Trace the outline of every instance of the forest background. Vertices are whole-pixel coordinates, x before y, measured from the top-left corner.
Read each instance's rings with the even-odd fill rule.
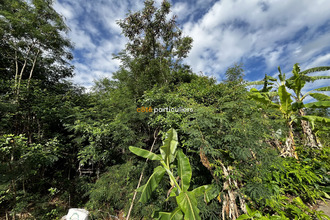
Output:
[[[52,8],[52,1],[46,0],[3,0],[0,5],[0,33],[1,37],[0,78],[0,217],[6,219],[58,219],[65,214],[70,207],[84,207],[90,211],[92,219],[110,219],[116,216],[129,219],[315,219],[330,218],[314,208],[318,201],[330,199],[329,109],[330,99],[326,93],[330,87],[316,88],[303,94],[306,83],[330,78],[316,73],[330,70],[328,66],[301,70],[298,64],[293,64],[292,74],[288,76],[278,68],[279,74],[276,78],[266,75],[262,82],[248,82],[244,80],[244,72],[242,63],[236,63],[225,72],[226,79],[219,83],[213,78],[194,73],[183,61],[191,50],[193,39],[184,35],[178,26],[175,17],[169,18],[171,6],[166,0],[157,8],[153,1],[147,0],[142,11],[128,13],[126,18],[117,22],[128,41],[122,51],[114,56],[122,64],[111,78],[98,79],[89,92],[66,80],[73,76],[72,57],[72,42],[64,36],[68,29],[62,17]],[[140,107],[164,108],[169,107],[194,109],[188,112],[137,112]],[[312,97],[314,101],[306,103],[305,97]],[[254,89],[250,85],[261,85]]]

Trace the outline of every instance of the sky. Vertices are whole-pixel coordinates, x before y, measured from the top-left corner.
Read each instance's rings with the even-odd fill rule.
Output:
[[[330,2],[326,0],[221,0],[170,0],[171,6],[171,15],[177,15],[177,23],[185,36],[193,37],[193,47],[184,62],[191,66],[192,70],[196,73],[214,77],[219,81],[225,79],[226,69],[236,63],[244,63],[245,79],[250,81],[261,80],[266,74],[274,76],[278,74],[277,67],[281,66],[282,72],[290,73],[294,64],[299,63],[302,70],[318,66],[330,66]],[[90,88],[95,80],[105,77],[110,77],[119,68],[120,62],[113,59],[113,55],[124,49],[127,39],[121,34],[121,30],[116,21],[120,19],[124,19],[129,11],[135,12],[144,8],[143,0],[57,0],[54,5],[55,10],[65,17],[66,23],[71,30],[68,35],[76,47],[73,52],[75,59],[71,62],[75,67],[75,76],[72,80],[77,84]],[[326,86],[330,84],[330,80],[324,80],[307,85],[305,89],[307,90],[316,86]],[[319,73],[317,75],[330,75],[330,71]],[[156,6],[160,5],[161,0],[156,0]]]

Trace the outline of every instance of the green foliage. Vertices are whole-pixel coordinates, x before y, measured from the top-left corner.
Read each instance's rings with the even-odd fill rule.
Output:
[[[117,21],[128,41],[124,50],[115,57],[121,61],[121,66],[112,79],[105,78],[97,81],[91,91],[87,92],[61,79],[72,75],[70,43],[61,33],[68,30],[61,16],[54,11],[51,0],[5,0],[0,5],[0,165],[0,218],[10,215],[29,213],[31,219],[57,219],[66,212],[69,207],[87,207],[95,219],[105,219],[127,212],[142,169],[147,179],[142,178],[142,184],[137,193],[141,202],[135,205],[132,211],[132,219],[146,218],[169,219],[218,219],[229,207],[238,207],[236,216],[240,215],[239,219],[317,219],[328,218],[321,213],[312,209],[308,206],[330,196],[329,103],[329,96],[321,92],[329,91],[329,86],[303,93],[306,83],[330,78],[326,76],[309,76],[308,74],[321,71],[328,71],[330,67],[317,67],[302,71],[297,63],[293,66],[292,77],[287,78],[280,68],[278,78],[266,75],[261,90],[252,89],[248,92],[242,79],[244,75],[242,64],[235,64],[226,71],[227,80],[218,84],[215,79],[193,74],[189,66],[182,64],[191,47],[193,39],[183,36],[174,17],[169,18],[171,4],[166,0],[156,9],[154,1],[146,0],[144,9],[128,14],[126,19]],[[277,150],[284,145],[288,132],[294,138],[299,159],[281,158]],[[312,131],[323,146],[318,148],[307,147],[303,140],[307,130],[300,126],[303,120],[309,121]],[[140,107],[161,108],[189,108],[193,111],[179,112],[137,112]],[[142,167],[144,159],[132,157],[131,153],[149,160],[148,166]],[[306,96],[314,97],[315,102],[305,103]],[[144,149],[149,145],[154,145],[153,152]],[[163,144],[157,138],[164,133]],[[226,199],[229,195],[235,197],[230,201]],[[180,145],[176,130],[180,135]]]
[[[240,217],[236,219],[239,220],[252,219],[269,220],[286,220],[289,218],[283,217],[281,217],[277,215],[267,216],[263,216],[260,212],[256,210],[251,210],[247,205],[247,214],[242,214],[244,215],[238,216]]]
[[[183,37],[182,32],[176,24],[175,17],[167,18],[170,12],[170,3],[167,1],[163,1],[158,9],[154,6],[154,0],[146,0],[144,3],[144,8],[140,11],[128,15],[126,19],[117,22],[122,29],[122,33],[129,39],[125,49],[115,57],[121,61],[122,65],[119,71],[114,74],[114,79],[117,79],[129,89],[136,98],[140,98],[144,92],[152,88],[156,85],[163,85],[177,81],[182,75],[182,79],[189,77],[189,68],[181,64],[183,58],[185,58],[191,48],[192,40],[190,37]]]
[[[4,135],[0,137],[0,159],[1,157],[0,171],[2,177],[0,181],[0,192],[2,196],[0,202],[0,207],[6,207],[5,211],[22,212],[27,212],[29,208],[29,203],[31,203],[31,198],[39,184],[45,180],[44,174],[46,169],[52,167],[59,158],[59,149],[60,145],[56,139],[50,140],[44,144],[28,144],[26,139],[23,135],[17,136],[11,134],[9,135]],[[38,190],[43,190],[39,188]]]
[[[140,187],[139,190],[141,193],[140,201],[145,204],[150,198],[152,193],[159,184],[162,179],[165,172],[165,170],[170,179],[170,183],[173,189],[172,190],[171,197],[174,192],[178,206],[172,213],[158,212],[156,215],[158,219],[177,219],[184,214],[184,219],[200,219],[199,210],[197,207],[197,203],[196,196],[206,193],[206,186],[201,187],[199,190],[192,191],[188,191],[192,174],[189,159],[185,156],[183,152],[179,150],[177,152],[178,139],[176,131],[174,129],[170,129],[167,133],[162,147],[160,148],[161,152],[161,155],[156,155],[146,154],[144,150],[133,147],[129,148],[131,152],[135,153],[136,155],[145,157],[146,158],[150,158],[161,157],[160,162],[162,166],[155,167],[153,174],[149,178],[146,184]],[[177,159],[177,172],[178,178],[176,179],[174,175],[172,163]],[[179,178],[181,182],[181,187],[178,183]]]
[[[286,160],[288,161],[284,160],[282,166],[276,168],[271,172],[274,179],[279,186],[283,192],[288,193],[295,196],[301,196],[304,201],[310,202],[314,202],[322,195],[320,190],[317,189],[316,184],[321,181],[322,176],[316,175],[312,169],[312,167],[304,164],[295,162],[290,159]]]
[[[102,215],[99,213],[108,213],[113,215],[122,210],[128,205],[127,202],[131,197],[131,193],[137,183],[138,175],[142,168],[133,166],[133,162],[127,162],[127,163],[110,167],[108,169],[93,185],[90,185],[90,189],[87,194],[89,196],[89,200],[86,206],[92,210],[96,210],[93,212],[94,218]]]
[[[72,47],[71,42],[60,33],[65,32],[69,29],[65,24],[62,17],[52,8],[52,1],[47,0],[27,2],[22,0],[16,0],[12,1],[6,0],[0,4],[0,15],[1,55],[0,60],[6,60],[6,71],[8,71],[9,78],[14,80],[13,88],[18,95],[22,80],[28,79],[27,86],[28,89],[31,78],[39,79],[50,82],[56,82],[65,77],[72,76],[72,72],[73,68],[67,63],[73,58],[70,50]]]
[[[255,89],[251,89],[250,94],[250,98],[264,104],[263,108],[278,108],[280,109],[289,129],[286,149],[281,150],[282,155],[294,156],[296,159],[298,157],[295,151],[294,126],[300,125],[302,129],[305,140],[307,146],[316,147],[320,147],[320,144],[315,135],[315,133],[309,132],[310,128],[309,124],[302,120],[306,120],[311,123],[314,131],[314,122],[317,121],[327,125],[329,119],[325,117],[305,115],[305,111],[312,108],[329,108],[330,104],[326,95],[318,93],[310,93],[313,91],[326,91],[327,87],[315,89],[306,93],[304,96],[301,92],[307,82],[312,82],[316,80],[324,79],[324,77],[314,78],[307,76],[308,73],[328,70],[330,67],[316,67],[305,71],[301,71],[299,65],[295,64],[292,71],[293,76],[286,80],[285,74],[281,72],[280,66],[278,69],[279,71],[278,80],[272,77],[266,75],[264,79],[264,87],[259,92]],[[315,102],[305,104],[303,101],[309,95],[319,100]],[[275,93],[279,99],[279,105],[270,98],[270,92]],[[293,94],[288,93],[289,89],[293,90]],[[277,87],[273,84],[277,82]],[[290,100],[293,96],[294,101]]]
[[[243,67],[243,63],[237,64],[239,63],[235,63],[232,67],[229,67],[226,71],[225,76],[226,74],[226,80],[229,82],[235,82],[242,81],[244,76],[243,71],[244,73]]]
[[[290,93],[287,92],[285,86],[283,85],[278,88],[278,92],[280,100],[281,106],[280,105],[280,110],[281,110],[284,116],[287,120],[291,120],[290,119],[292,108],[292,104],[291,106],[292,101],[290,97]]]

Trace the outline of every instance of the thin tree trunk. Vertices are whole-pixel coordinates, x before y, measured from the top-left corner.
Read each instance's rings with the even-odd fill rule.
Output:
[[[24,63],[19,75],[17,87],[16,91],[17,95],[17,100],[20,92],[20,86],[22,78],[25,68],[26,67],[28,58],[27,58],[31,50],[31,46],[30,46],[27,53],[27,57],[25,58]]]
[[[15,49],[15,73],[14,88],[16,93],[18,82],[17,83],[18,78],[18,71],[19,73],[18,66],[18,61],[17,52]]]
[[[29,89],[30,83],[32,76],[35,66],[38,56],[40,52],[40,49],[38,49],[38,50],[33,61],[32,68],[31,68],[27,84],[27,89]]]
[[[17,195],[16,188],[16,181],[15,179],[11,181],[12,189],[13,187],[14,197],[14,204],[16,207],[16,199]],[[14,159],[14,147],[13,150],[11,154],[11,156],[10,169],[12,170],[11,164],[13,163]],[[13,220],[15,220],[16,216],[16,212],[14,210]]]

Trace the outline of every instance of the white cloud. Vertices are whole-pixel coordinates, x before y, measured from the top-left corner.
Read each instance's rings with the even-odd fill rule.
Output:
[[[330,5],[327,0],[316,0],[312,2],[308,0],[293,0],[289,1],[271,0],[223,0],[219,1],[213,0],[170,0],[173,5],[171,15],[176,14],[185,34],[194,38],[193,47],[186,61],[192,67],[195,72],[203,72],[207,75],[212,75],[221,80],[226,69],[235,62],[259,58],[265,67],[265,72],[257,73],[263,75],[266,71],[275,74],[279,65],[285,70],[291,71],[293,64],[299,62],[303,67],[307,66],[330,65],[329,55],[330,35],[330,29],[321,29],[321,25],[325,26],[326,22],[330,23]],[[75,44],[76,48],[75,52],[76,80],[83,84],[90,84],[93,77],[110,76],[119,68],[119,60],[112,60],[112,54],[117,53],[124,48],[126,40],[121,34],[121,30],[116,21],[125,17],[129,10],[134,12],[143,8],[143,0],[126,0],[120,1],[110,0],[106,1],[102,0],[89,1],[81,0],[74,1],[66,0],[58,0],[55,5],[55,9],[66,17],[67,23],[71,29],[69,36]],[[155,5],[160,5],[161,0],[157,0]]]
[[[310,64],[306,66],[306,68],[310,68],[314,67],[321,66],[329,65],[330,57],[330,53],[327,53],[327,54],[319,56],[313,60]],[[329,76],[330,74],[330,72],[326,72],[328,73]]]
[[[325,1],[319,0],[312,4],[308,0],[302,1],[266,1],[252,0],[248,1],[240,0],[233,1],[229,0],[223,0],[215,2],[210,10],[196,22],[189,22],[184,25],[184,32],[194,39],[194,46],[189,56],[188,61],[195,71],[211,71],[210,74],[220,74],[225,72],[225,69],[233,63],[240,60],[245,57],[261,56],[265,59],[268,70],[273,69],[282,64],[291,66],[296,62],[303,62],[308,61],[330,44],[330,33],[316,34],[319,26],[330,20],[330,5]],[[300,31],[306,28],[305,32],[300,33]],[[215,58],[210,63],[210,57]],[[205,53],[210,53],[206,57]]]
[[[143,0],[137,1],[132,0],[130,1],[104,1],[100,0],[90,1],[79,0],[75,1],[63,0],[58,0],[53,7],[66,18],[66,22],[71,30],[68,35],[76,47],[74,51],[75,57],[73,63],[75,66],[75,75],[73,79],[76,83],[90,87],[94,80],[104,77],[111,77],[113,72],[117,70],[120,64],[119,60],[113,60],[113,54],[118,52],[124,48],[126,40],[121,34],[121,30],[116,21],[125,17],[129,10],[136,11],[143,8]]]

